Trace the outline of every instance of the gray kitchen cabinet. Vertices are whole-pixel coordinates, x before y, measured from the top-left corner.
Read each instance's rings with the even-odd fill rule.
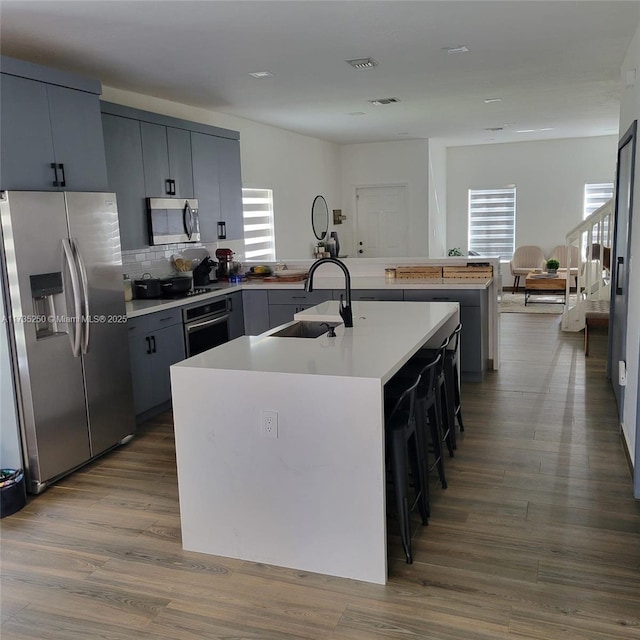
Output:
[[[487,294],[487,290],[404,290],[404,301],[446,302],[460,302],[460,320],[463,325],[460,341],[460,365],[461,375],[470,380],[481,380],[484,373],[488,368],[488,343],[489,345]]]
[[[259,335],[270,329],[269,318],[268,294],[266,290],[262,291],[258,290],[243,290],[242,294],[243,298],[244,323],[246,335]]]
[[[214,242],[218,240],[218,223],[221,219],[220,187],[218,163],[218,148],[215,136],[200,133],[192,132],[191,137],[194,193],[194,197],[198,199],[198,204],[201,238],[201,242]]]
[[[352,301],[401,301],[404,299],[402,290],[398,289],[391,289],[387,290],[383,289],[357,289],[352,291]],[[344,290],[337,289],[333,291],[333,300],[339,300],[341,295],[344,295]]]
[[[269,311],[269,328],[273,328],[285,323],[292,321],[294,314],[328,300],[332,299],[332,290],[316,290],[312,292],[307,292],[303,290],[291,290],[273,289],[268,291]]]
[[[237,132],[110,103],[101,103],[110,188],[118,195],[120,213],[121,241],[124,249],[137,249],[149,246],[145,197],[194,197],[198,199],[202,243],[219,241],[218,222],[225,222],[226,239],[242,239],[244,235],[243,224],[239,136]],[[127,175],[132,176],[127,184]]]
[[[244,232],[241,171],[240,148],[239,141],[226,138],[216,138],[219,156],[218,161],[219,175],[221,220],[224,224],[226,240],[244,239]]]
[[[147,197],[166,197],[193,198],[193,181],[190,131],[142,121],[140,124],[144,167],[145,193]]]
[[[0,135],[2,142],[0,161],[2,168],[1,189],[56,191],[107,191],[108,185],[99,103],[100,83],[56,72],[43,67],[3,57],[0,78]],[[65,82],[67,86],[46,82],[50,76],[53,82]]]
[[[116,193],[117,199],[121,244],[122,250],[138,249],[148,245],[148,234],[146,204],[143,196],[145,189],[141,134],[139,121],[128,118],[103,113],[102,119],[109,186],[109,190]]]
[[[226,296],[229,319],[228,325],[229,335],[229,340],[232,340],[245,334],[243,304],[243,296],[242,291],[238,291]]]
[[[201,236],[202,242],[211,242],[219,240],[236,240],[244,237],[240,156],[239,141],[191,131],[191,142],[193,171],[194,197],[198,198]]]
[[[128,329],[135,413],[147,417],[154,408],[164,409],[171,398],[170,365],[185,359],[184,334],[180,309],[173,309],[163,312],[158,312],[128,320]]]

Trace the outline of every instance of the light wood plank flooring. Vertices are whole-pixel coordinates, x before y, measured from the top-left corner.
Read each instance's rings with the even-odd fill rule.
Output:
[[[133,442],[58,483],[14,515],[2,520],[2,640],[199,640],[339,640],[414,639],[453,640],[539,639],[640,639],[640,504],[633,500],[631,481],[617,429],[616,407],[605,374],[606,337],[594,335],[591,357],[584,359],[581,334],[563,334],[559,328],[560,316],[502,314],[503,366],[480,383],[463,385],[463,410],[467,428],[454,459],[447,461],[449,488],[443,492],[434,480],[430,526],[416,526],[413,566],[405,565],[397,536],[390,535],[390,580],[386,587],[182,551],[171,415],[146,423]]]

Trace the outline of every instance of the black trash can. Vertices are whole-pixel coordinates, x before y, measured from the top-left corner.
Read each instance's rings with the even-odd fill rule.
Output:
[[[0,469],[0,518],[11,515],[24,507],[26,503],[26,490],[23,471],[20,469]]]

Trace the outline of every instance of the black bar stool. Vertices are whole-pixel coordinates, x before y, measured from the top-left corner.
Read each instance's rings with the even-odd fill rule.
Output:
[[[462,433],[464,430],[461,408],[461,399],[459,379],[458,357],[458,348],[460,335],[463,324],[459,323],[449,338],[450,346],[445,352],[445,375],[447,379],[449,400],[449,410],[453,422],[457,421]]]
[[[390,466],[401,538],[407,564],[413,563],[411,545],[410,512],[417,503],[423,526],[427,524],[429,508],[427,471],[423,460],[419,454],[420,448],[416,427],[416,395],[421,376],[417,376],[411,384],[403,390],[385,419],[385,435],[387,451],[387,461]],[[409,500],[409,470],[410,466],[415,496],[414,502],[410,505]],[[393,403],[393,394],[388,394],[388,399]]]
[[[442,370],[442,355],[438,352],[433,359],[429,362],[415,358],[409,361],[387,385],[386,390],[387,395],[397,396],[400,390],[417,375],[421,376],[416,395],[416,422],[419,450],[422,454],[427,471],[426,493],[428,497],[428,473],[437,470],[442,488],[447,488],[443,457],[443,444],[441,396],[438,384],[439,374]]]
[[[408,366],[410,371],[415,370],[416,367],[424,367],[426,363],[433,362],[439,354],[441,358],[436,368],[435,378],[436,396],[436,400],[438,407],[441,432],[442,442],[446,444],[450,457],[454,457],[454,451],[457,447],[455,429],[455,425],[451,408],[450,393],[445,370],[446,356],[450,339],[448,336],[437,349],[429,349],[425,348],[418,351],[414,357],[409,361]]]

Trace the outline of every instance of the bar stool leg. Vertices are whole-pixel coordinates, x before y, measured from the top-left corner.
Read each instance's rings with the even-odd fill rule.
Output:
[[[409,460],[411,467],[413,482],[417,499],[417,504],[421,519],[422,525],[428,525],[428,519],[430,515],[429,488],[427,463],[423,453],[427,450],[423,448],[417,426],[414,434],[409,440]]]
[[[454,422],[457,418],[461,433],[465,431],[464,427],[461,409],[461,399],[459,379],[457,364],[457,359],[453,361],[452,371],[454,398],[454,409],[453,414]]]
[[[407,564],[412,564],[411,534],[410,529],[408,491],[408,458],[407,445],[403,430],[394,430],[392,434],[392,457],[393,479],[395,498],[401,539],[405,554]]]
[[[429,426],[431,434],[432,445],[434,449],[434,455],[441,485],[443,489],[446,489],[448,485],[445,477],[444,466],[442,451],[442,438],[440,424],[441,424],[439,412],[437,404],[433,404],[428,413],[429,422]]]

